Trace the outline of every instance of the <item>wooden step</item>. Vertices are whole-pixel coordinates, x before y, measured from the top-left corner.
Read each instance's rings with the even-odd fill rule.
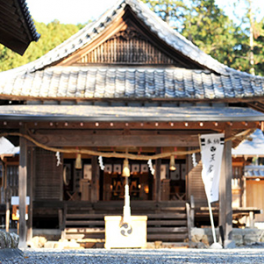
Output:
[[[147,234],[147,240],[150,241],[160,240],[165,241],[184,241],[188,236],[188,234]]]
[[[72,239],[77,240],[94,239],[105,239],[105,235],[104,233],[98,234],[68,234],[66,233],[64,237],[66,238],[64,239],[68,239],[70,240]]]
[[[105,232],[105,228],[101,227],[103,228],[94,228],[87,227],[83,228],[66,228],[65,231],[67,233],[103,233]]]
[[[173,214],[169,213],[171,214],[146,214],[149,220],[150,219],[186,219],[187,215],[183,213],[182,214],[178,213]]]
[[[171,214],[143,214],[145,215],[149,218],[147,219],[186,219],[186,217],[187,217],[185,213],[173,213],[175,214],[169,213]],[[66,219],[104,219],[104,216],[106,216],[109,214],[66,214]]]
[[[66,214],[66,219],[104,219],[104,216],[107,214]]]
[[[145,215],[148,217],[147,224],[147,240],[150,241],[160,240],[164,242],[183,242],[188,237],[187,218],[185,203],[164,202],[164,206],[160,205],[158,207],[156,202],[150,201],[143,202],[133,201],[135,203],[132,207],[132,215]],[[112,203],[106,202],[98,203],[94,204],[92,210],[88,210],[83,207],[74,208],[74,207],[67,208],[67,212],[65,216],[65,237],[68,239],[76,239],[80,240],[91,239],[98,239],[104,240],[105,236],[105,224],[104,217],[106,216],[123,215],[123,201],[110,202]],[[79,208],[85,209],[80,211]]]
[[[186,233],[188,232],[188,228],[186,227],[148,227],[147,229],[147,233]]]
[[[186,210],[186,208],[184,207],[164,207],[162,208],[158,208],[162,211],[166,211],[175,212],[173,211],[177,212],[182,211],[180,212],[185,212]]]
[[[187,226],[187,220],[168,220],[170,221],[166,220],[148,220],[147,223],[148,226]]]
[[[75,226],[81,226],[79,225],[83,226],[96,225],[104,226],[105,224],[104,220],[95,220],[91,221],[88,220],[84,221],[66,221],[65,223],[67,228],[68,225]]]

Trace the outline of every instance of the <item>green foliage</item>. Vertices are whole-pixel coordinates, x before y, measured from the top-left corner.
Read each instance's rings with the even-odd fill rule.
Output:
[[[229,19],[220,8],[216,5],[214,0],[192,0],[192,2],[184,23],[184,27],[182,34],[190,40],[202,50],[224,64],[240,70],[244,70],[242,61],[245,60],[243,52],[244,52],[243,48],[247,40],[247,36],[242,32],[241,28],[235,25],[232,20]]]
[[[181,25],[185,19],[185,12],[187,8],[187,7],[183,0],[142,0],[143,2],[148,4],[151,10],[152,10],[159,15],[162,19],[175,28],[179,30],[180,30],[181,26]]]
[[[249,55],[250,48],[249,43],[249,27],[247,25],[249,17],[247,14],[240,18],[241,23],[238,27],[231,19],[226,16],[224,11],[219,8],[215,3],[215,0],[185,0],[183,5],[183,1],[163,0],[141,0],[146,3],[165,21],[171,21],[178,26],[174,27],[182,34],[196,45],[202,50],[220,62],[230,67],[246,72],[250,72]],[[263,20],[258,23],[255,20],[254,27],[254,35],[255,41],[254,46],[255,74],[264,76],[264,62],[263,58],[264,52],[264,22]],[[249,0],[236,0],[241,1],[249,2]],[[166,12],[167,8],[171,12]]]
[[[74,34],[80,30],[84,25],[80,24],[76,25],[68,24],[61,24],[58,20],[54,20],[54,21],[48,24],[41,23],[35,22],[35,27],[36,25],[37,32],[41,34],[41,37],[38,42],[32,42],[28,48],[23,56],[21,56],[7,48],[0,44],[0,71],[4,71],[10,69],[20,66],[37,59],[49,51],[54,48]]]
[[[254,33],[255,40],[254,45],[254,53],[255,71],[256,75],[259,75],[264,76],[264,17],[259,23],[255,22],[255,29],[257,28],[258,30],[258,34],[256,34],[256,30]]]

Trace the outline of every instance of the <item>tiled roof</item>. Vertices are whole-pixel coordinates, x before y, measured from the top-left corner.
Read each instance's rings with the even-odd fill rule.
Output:
[[[243,155],[248,156],[260,156],[264,157],[264,139],[263,132],[259,129],[258,128],[255,132],[250,135],[250,140],[247,139],[242,142],[237,148],[233,149],[232,150],[232,155],[235,156],[239,156]]]
[[[222,75],[217,75],[205,70],[189,70],[178,68],[171,69],[159,68],[119,68],[115,67],[109,68],[87,67],[69,67],[58,66],[44,69],[46,70],[20,74],[0,79],[0,94],[35,98],[56,99],[72,99],[121,98],[143,98],[200,99],[214,99],[237,98],[263,96],[264,90],[264,79],[260,78],[249,79],[238,74]]]
[[[95,22],[89,24],[77,33],[60,45],[37,60],[33,62],[18,68],[14,71],[25,71],[32,72],[46,67],[68,56],[83,46],[92,42],[103,30],[108,27],[121,11],[122,12],[128,4],[138,17],[150,30],[156,34],[165,42],[170,46],[190,59],[219,74],[227,74],[231,72],[236,72],[243,75],[250,76],[246,73],[238,72],[235,70],[227,67],[203,52],[195,45],[173,29],[153,12],[149,9],[147,5],[142,3],[140,0],[118,0],[114,6],[106,12]],[[14,70],[8,71],[13,74]]]
[[[128,106],[124,107],[116,106],[80,105],[27,105],[6,105],[4,106],[0,106],[0,120],[22,120],[55,121],[78,121],[109,122],[113,121],[118,122],[158,122],[197,121],[201,122],[212,121],[248,121],[264,121],[264,114],[251,109],[239,107],[144,107]]]
[[[247,177],[264,177],[264,166],[245,166],[244,169],[244,175]]]
[[[4,98],[25,97],[48,99],[76,99],[81,98],[85,99],[108,98],[142,98],[197,99],[220,99],[254,97],[263,96],[264,86],[264,78],[257,77],[228,68],[200,50],[184,37],[172,29],[145,5],[139,0],[118,0],[114,7],[101,16],[98,21],[88,25],[66,41],[39,59],[28,64],[15,69],[0,73],[0,97]],[[162,68],[136,67],[118,68],[111,65],[107,68],[93,67],[65,67],[51,66],[59,60],[68,56],[83,46],[90,43],[104,30],[109,26],[119,13],[123,11],[126,5],[130,6],[140,20],[144,23],[165,42],[179,52],[207,68],[209,70],[190,70],[178,68]]]

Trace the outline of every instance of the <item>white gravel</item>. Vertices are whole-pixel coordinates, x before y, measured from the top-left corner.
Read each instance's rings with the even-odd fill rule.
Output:
[[[255,247],[253,248],[242,248],[217,250],[207,249],[163,249],[147,250],[117,249],[108,250],[102,249],[69,250],[39,249],[29,249],[25,251],[23,256],[19,256],[3,260],[0,263],[7,264],[11,263],[22,264],[26,263],[35,264],[54,264],[52,263],[61,264],[84,264],[93,263],[118,264],[129,263],[133,264],[138,263],[138,264],[145,263],[153,264],[168,263],[197,263],[201,264],[206,263],[232,263],[239,264],[243,263],[258,264],[264,263],[264,247]]]

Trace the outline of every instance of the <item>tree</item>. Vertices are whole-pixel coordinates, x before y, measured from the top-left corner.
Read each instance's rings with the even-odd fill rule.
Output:
[[[217,6],[214,0],[192,0],[184,25],[182,33],[185,36],[202,50],[224,64],[238,69],[243,70],[240,64],[241,62],[241,45],[243,45],[247,37],[243,33],[240,27],[236,26],[233,21],[228,18],[224,13],[224,11]]]
[[[255,22],[254,29],[254,35],[253,33],[254,39],[254,47],[253,51],[254,57],[254,69],[257,75],[259,75],[264,76],[264,33],[264,18],[259,22]]]
[[[37,59],[49,51],[54,48],[74,34],[85,25],[79,24],[80,25],[65,24],[61,24],[58,20],[54,20],[54,21],[48,24],[41,23],[35,22],[36,27],[37,31],[42,35],[38,42],[34,42],[30,44],[30,45],[23,56],[21,56],[2,45],[0,45],[0,71],[4,71],[10,69],[20,66]]]
[[[264,33],[263,21],[258,23],[254,18],[255,10],[250,9],[253,0],[237,0],[233,2],[235,4],[243,2],[247,4],[246,16],[236,18],[241,23],[235,23],[215,4],[215,0],[192,0],[184,1],[161,0],[141,0],[150,6],[163,20],[167,22],[191,41],[206,53],[210,55],[222,63],[230,67],[243,71],[254,73],[252,65],[254,64],[255,71],[259,75],[264,75],[264,69],[263,56],[264,52],[263,43]],[[239,8],[234,5],[235,9]],[[248,40],[251,34],[250,41]],[[254,37],[254,44],[252,37]]]
[[[233,12],[240,24],[242,29],[247,38],[247,40],[243,48],[244,53],[244,57],[245,71],[249,72],[254,75],[255,74],[264,76],[263,61],[264,48],[263,45],[264,30],[263,26],[264,24],[264,20],[257,21],[256,16],[258,12],[257,6],[258,2],[253,0],[237,0],[233,2],[233,6],[234,10],[239,6],[244,8],[244,12]]]
[[[148,4],[151,10],[152,10],[166,22],[179,31],[181,31],[181,26],[185,18],[185,12],[187,9],[187,7],[183,0],[142,0],[143,2]]]

